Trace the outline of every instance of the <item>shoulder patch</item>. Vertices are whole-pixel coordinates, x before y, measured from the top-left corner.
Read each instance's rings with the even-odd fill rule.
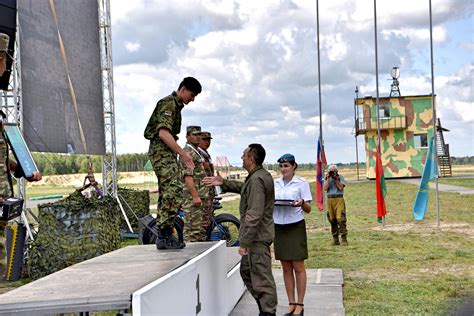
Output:
[[[165,111],[162,113],[166,116],[172,116],[172,112],[170,111]]]

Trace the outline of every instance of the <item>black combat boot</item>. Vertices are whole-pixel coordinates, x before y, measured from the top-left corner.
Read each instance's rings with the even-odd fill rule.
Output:
[[[185,246],[184,242],[181,242],[176,238],[172,235],[172,228],[168,227],[163,227],[165,228],[159,229],[158,236],[156,242],[156,246],[158,250],[173,249],[183,249]]]
[[[343,235],[341,238],[341,245],[343,246],[347,246],[348,244],[346,235]]]

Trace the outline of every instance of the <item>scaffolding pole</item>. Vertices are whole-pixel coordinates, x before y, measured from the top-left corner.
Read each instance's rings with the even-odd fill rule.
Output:
[[[110,12],[110,0],[98,0],[98,6],[100,34],[101,69],[104,117],[105,150],[105,154],[102,158],[102,167],[103,185],[104,193],[110,197],[117,198],[117,178],[116,155],[115,111],[114,100],[113,75],[112,50],[112,38]]]

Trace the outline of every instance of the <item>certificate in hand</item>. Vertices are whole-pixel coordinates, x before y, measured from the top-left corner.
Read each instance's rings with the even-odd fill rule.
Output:
[[[293,200],[281,199],[277,199],[276,198],[274,206],[275,205],[276,206],[295,206],[293,205],[294,201]]]

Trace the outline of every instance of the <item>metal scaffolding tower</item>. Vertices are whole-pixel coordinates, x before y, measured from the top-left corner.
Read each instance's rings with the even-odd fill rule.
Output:
[[[104,193],[112,197],[117,197],[117,180],[116,147],[115,116],[113,79],[112,46],[111,20],[110,17],[110,0],[98,0],[98,6],[100,34],[100,43],[102,82],[103,104],[104,114],[105,154],[102,158],[102,164],[103,186]]]
[[[6,122],[18,124],[20,130],[23,134],[23,111],[21,77],[21,65],[20,50],[19,29],[18,16],[17,14],[16,32],[15,51],[13,55],[13,59],[10,79],[8,89],[6,90],[0,90],[1,106],[2,111],[6,114]],[[17,179],[17,189],[16,196],[26,200],[26,183],[24,178]],[[21,220],[25,225],[29,239],[33,240],[34,238],[25,210],[26,204],[23,205],[24,210],[21,214]]]
[[[103,186],[104,194],[116,199],[129,229],[129,231],[133,233],[131,225],[118,194],[117,177],[116,146],[115,119],[113,76],[112,47],[112,40],[110,12],[110,0],[98,0],[99,31],[100,43],[101,64],[102,84],[103,101],[104,123],[105,149],[106,153],[102,157],[102,166]]]
[[[5,113],[7,122],[18,124],[20,131],[23,132],[23,109],[21,87],[21,68],[20,49],[18,16],[17,15],[16,32],[17,36],[15,43],[15,50],[13,58],[10,80],[9,85],[7,90],[0,90],[1,96],[1,110]],[[24,198],[26,198],[25,178],[17,179],[17,196]]]

